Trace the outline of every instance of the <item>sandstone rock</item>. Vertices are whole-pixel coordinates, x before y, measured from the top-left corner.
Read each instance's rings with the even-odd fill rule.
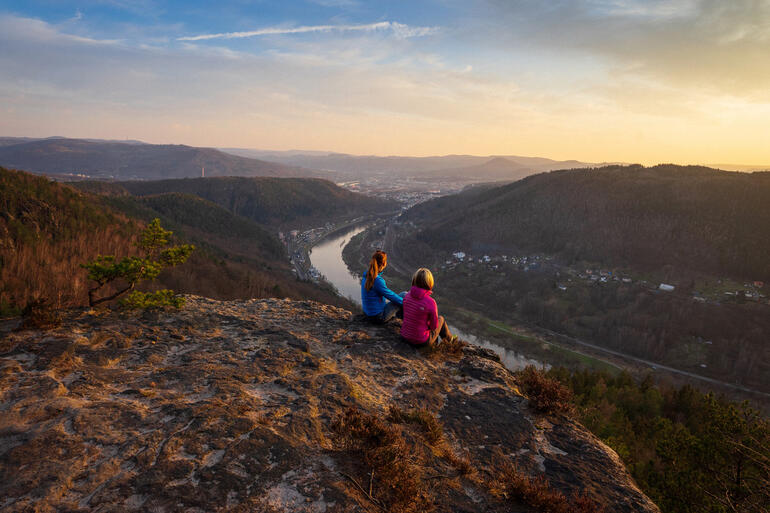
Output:
[[[0,344],[0,511],[192,511],[345,512],[382,510],[368,497],[360,460],[340,448],[332,424],[350,407],[385,419],[392,405],[404,410],[422,409],[436,416],[443,427],[443,450],[410,426],[403,427],[404,438],[422,466],[425,490],[437,511],[530,511],[483,485],[495,477],[494,458],[501,453],[530,475],[544,475],[552,486],[568,494],[585,491],[610,512],[658,512],[657,507],[639,491],[615,453],[571,419],[534,415],[509,374],[493,354],[471,345],[460,356],[429,357],[400,342],[395,327],[367,325],[344,310],[324,304],[271,299],[228,303],[190,296],[183,310],[127,316],[119,313],[70,312],[61,326],[50,332],[27,331],[7,333]],[[444,450],[468,456],[476,477],[465,476],[437,455]],[[386,485],[372,476],[372,499]]]

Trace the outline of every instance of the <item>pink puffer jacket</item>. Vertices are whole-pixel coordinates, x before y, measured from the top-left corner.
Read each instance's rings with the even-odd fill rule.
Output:
[[[404,297],[403,304],[403,324],[400,332],[403,337],[414,343],[424,343],[429,339],[430,331],[437,329],[438,319],[437,306],[435,300],[430,297],[431,291],[420,288],[416,286],[412,286],[408,294]]]

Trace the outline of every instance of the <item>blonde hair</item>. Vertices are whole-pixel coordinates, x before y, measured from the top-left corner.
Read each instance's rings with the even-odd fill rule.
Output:
[[[426,268],[419,268],[413,275],[412,281],[412,285],[428,290],[432,290],[434,283],[434,279],[432,274],[430,270]]]
[[[372,255],[366,277],[365,287],[367,291],[371,290],[375,279],[382,270],[384,269],[387,264],[387,255],[385,252],[378,250]]]

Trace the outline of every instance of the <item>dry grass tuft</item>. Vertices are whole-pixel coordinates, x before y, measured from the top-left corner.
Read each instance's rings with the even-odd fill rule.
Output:
[[[465,348],[468,344],[466,342],[458,338],[451,342],[443,340],[436,346],[432,346],[426,350],[426,357],[432,360],[439,360],[446,357],[458,357],[462,355],[464,346]]]
[[[460,456],[458,455],[447,447],[443,455],[444,459],[462,476],[469,476],[475,472],[475,468],[472,463],[468,454]]]
[[[572,392],[556,380],[547,377],[543,371],[539,370],[533,366],[528,366],[523,370],[516,374],[517,381],[521,387],[523,392],[527,395],[534,410],[544,413],[565,413],[569,414],[573,412],[574,406],[572,402],[573,396]]]
[[[422,470],[413,460],[413,453],[400,429],[375,416],[363,413],[356,409],[350,409],[332,424],[336,441],[342,448],[355,454],[353,460],[366,477],[358,480],[351,476],[348,476],[369,499],[383,510],[396,513],[428,512],[433,510],[430,494],[422,478]]]
[[[433,445],[443,440],[443,427],[436,417],[426,410],[417,410],[407,411],[403,410],[397,406],[392,405],[389,409],[387,420],[400,424],[415,424],[420,426],[427,441]]]
[[[506,498],[520,502],[532,507],[539,512],[546,513],[604,513],[604,508],[583,494],[573,496],[570,500],[561,492],[550,487],[547,481],[541,476],[534,478],[528,476],[520,471],[506,458],[501,453],[496,456],[499,475],[492,489]]]

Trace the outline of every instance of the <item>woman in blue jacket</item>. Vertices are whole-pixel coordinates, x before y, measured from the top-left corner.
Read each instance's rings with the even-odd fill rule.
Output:
[[[385,281],[380,274],[387,265],[387,256],[385,252],[377,250],[372,256],[368,269],[364,274],[361,283],[361,294],[363,311],[369,321],[380,324],[388,321],[397,315],[402,316],[403,295],[396,294],[387,287]]]

